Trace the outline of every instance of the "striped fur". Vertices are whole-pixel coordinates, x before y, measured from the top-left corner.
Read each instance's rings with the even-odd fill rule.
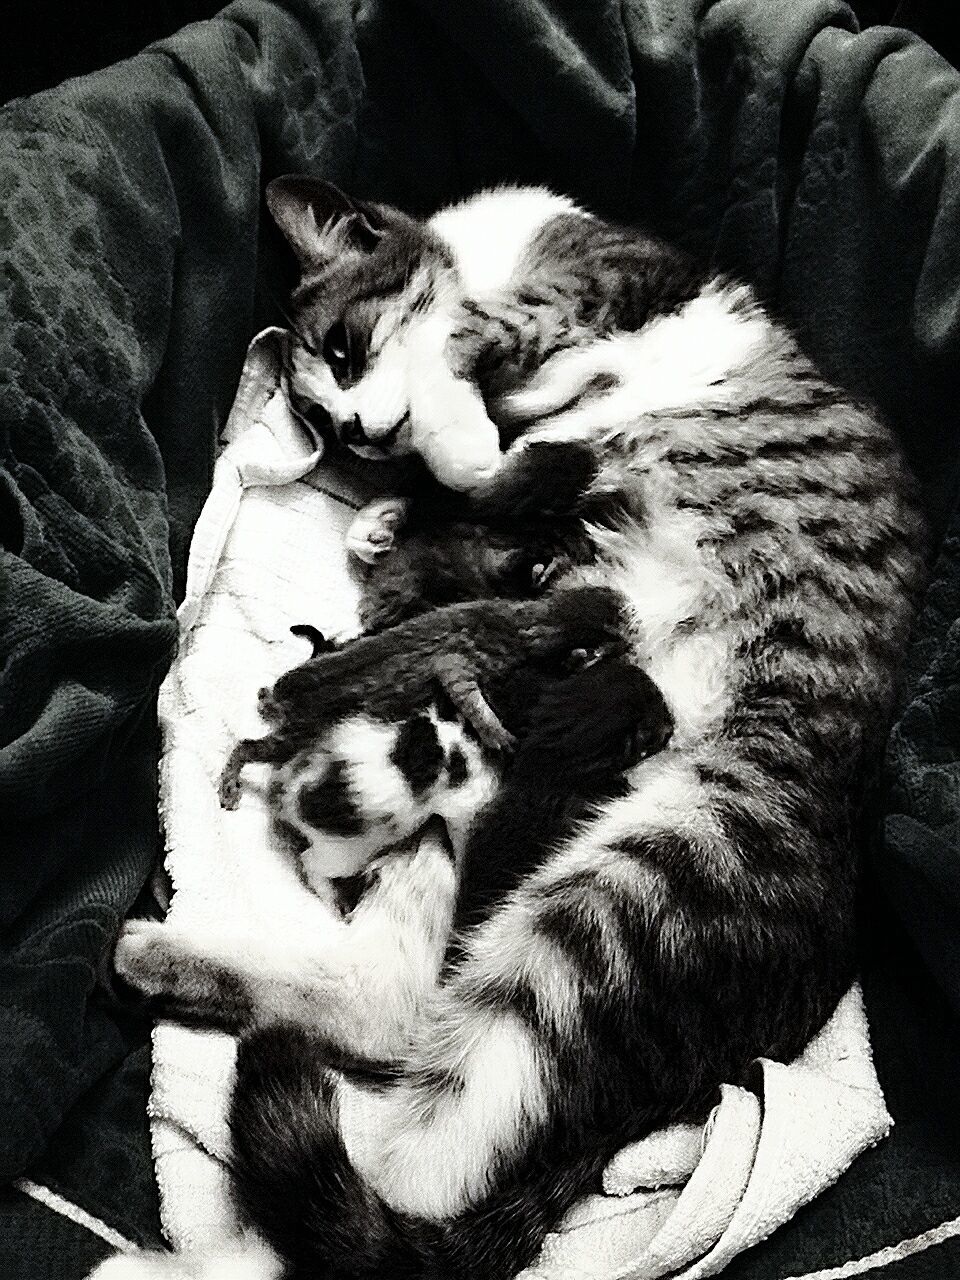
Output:
[[[292,388],[303,406],[313,397],[348,444],[372,455],[417,447],[436,472],[460,486],[514,464],[536,442],[578,442],[595,460],[577,515],[586,548],[562,582],[612,586],[627,608],[633,658],[661,688],[676,725],[670,748],[631,769],[625,790],[590,813],[481,921],[460,936],[457,955],[421,999],[396,1071],[377,1100],[375,1158],[355,1165],[339,1125],[337,1075],[325,1067],[325,1046],[289,1027],[261,1031],[243,1045],[232,1123],[239,1203],[298,1275],[507,1278],[532,1259],[543,1237],[619,1146],[666,1122],[703,1115],[721,1080],[741,1080],[755,1056],[793,1057],[828,1016],[851,977],[856,822],[865,776],[876,759],[922,568],[923,523],[892,435],[871,412],[822,379],[787,330],[769,318],[746,286],[713,277],[637,230],[610,227],[545,193],[504,191],[447,210],[418,231],[408,219],[341,211],[305,249]],[[333,396],[314,350],[345,317],[365,354]],[[366,218],[374,243],[331,259],[325,240]],[[289,222],[305,196],[279,187],[272,200]],[[367,280],[381,282],[376,303],[350,301]],[[510,448],[489,463],[490,434]]]

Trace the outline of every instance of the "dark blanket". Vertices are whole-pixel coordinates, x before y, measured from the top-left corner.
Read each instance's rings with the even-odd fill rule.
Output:
[[[465,6],[442,0],[239,0],[217,20],[188,29],[128,63],[10,106],[0,114],[0,555],[0,923],[0,1175],[53,1182],[131,1235],[148,1240],[157,1228],[147,1180],[117,1174],[145,1154],[144,1128],[99,1125],[95,1099],[146,1029],[117,1011],[98,975],[102,956],[157,856],[154,700],[175,645],[174,602],[181,588],[188,538],[209,482],[216,441],[251,333],[270,318],[288,280],[261,206],[264,182],[284,170],[313,170],[355,191],[424,211],[488,182],[548,181],[604,214],[641,219],[750,280],[791,320],[831,375],[876,400],[895,422],[924,483],[937,533],[948,531],[906,669],[903,712],[891,742],[874,874],[899,913],[888,921],[880,896],[869,914],[866,986],[898,1130],[818,1205],[745,1260],[743,1275],[771,1276],[842,1261],[960,1212],[960,1166],[931,1133],[954,1135],[957,1111],[943,1082],[959,1062],[949,1004],[960,1007],[957,738],[960,667],[960,530],[954,508],[960,457],[960,189],[958,75],[907,33],[877,29],[858,36],[845,5],[819,0],[477,0]],[[95,1131],[115,1155],[99,1180],[82,1157]],[[878,1194],[870,1169],[885,1187],[903,1186],[899,1202]],[[920,949],[926,967],[911,960],[900,922]],[[915,1064],[910,1034],[930,1049]],[[17,1247],[25,1277],[29,1248]]]

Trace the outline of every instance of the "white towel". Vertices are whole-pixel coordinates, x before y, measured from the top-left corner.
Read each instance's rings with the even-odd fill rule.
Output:
[[[306,890],[281,853],[272,847],[264,811],[252,789],[232,814],[219,809],[217,775],[235,738],[263,732],[256,711],[256,690],[307,655],[308,645],[288,634],[289,625],[307,622],[334,636],[356,630],[357,587],[344,550],[344,534],[355,509],[369,494],[328,467],[290,413],[280,392],[275,330],[253,342],[214,478],[191,548],[180,653],[161,691],[161,799],[173,896],[169,920],[200,935],[223,919],[273,933],[290,920],[312,915],[318,934],[335,926],[329,903]],[[860,1152],[886,1135],[891,1124],[874,1070],[861,994],[853,987],[827,1026],[792,1065],[761,1061],[757,1093],[728,1085],[706,1126],[674,1126],[620,1152],[607,1168],[602,1193],[587,1197],[568,1215],[523,1280],[648,1280],[676,1272],[686,1280],[714,1274],[742,1250],[762,1239],[837,1178]],[[155,1030],[150,1116],[164,1230],[177,1249],[211,1244],[236,1229],[223,1162],[230,1145],[225,1116],[232,1080],[234,1041],[226,1035],[161,1023]]]

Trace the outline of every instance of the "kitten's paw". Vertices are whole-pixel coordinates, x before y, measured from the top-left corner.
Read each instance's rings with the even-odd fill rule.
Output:
[[[459,713],[488,748],[497,751],[512,751],[517,745],[515,737],[502,723],[484,696],[476,682],[465,670],[460,660],[451,655],[442,655],[434,660],[435,674],[441,686]]]
[[[228,766],[221,775],[218,784],[218,795],[221,808],[228,811],[234,811],[238,807],[242,792],[242,785],[239,772]]]
[[[361,509],[351,524],[346,535],[346,545],[351,554],[368,564],[373,564],[392,550],[397,535],[405,523],[409,506],[408,500],[396,497],[377,500],[366,505]]]
[[[534,594],[539,594],[546,590],[551,584],[556,585],[557,580],[563,576],[572,566],[572,561],[566,555],[558,554],[551,559],[539,561],[532,566],[531,575],[531,588]]]
[[[280,710],[273,696],[272,686],[263,686],[258,690],[257,699],[258,714],[269,723],[276,723],[280,716]]]

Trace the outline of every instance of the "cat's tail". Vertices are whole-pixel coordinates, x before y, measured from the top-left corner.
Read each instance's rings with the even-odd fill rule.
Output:
[[[598,1153],[548,1164],[537,1161],[522,1171],[511,1169],[500,1192],[493,1186],[473,1209],[437,1219],[396,1210],[379,1195],[347,1152],[338,1124],[337,1077],[325,1066],[309,1034],[290,1024],[260,1030],[241,1044],[232,1116],[234,1190],[244,1214],[289,1264],[294,1278],[330,1273],[340,1280],[414,1280],[463,1280],[482,1275],[485,1280],[507,1280],[531,1261],[548,1230],[601,1171],[604,1162]]]
[[[611,802],[465,936],[464,950],[417,1017],[401,1070],[385,1073],[367,1111],[349,1112],[342,1081],[324,1046],[294,1027],[263,1028],[241,1043],[231,1117],[235,1183],[240,1209],[303,1280],[320,1275],[357,1280],[509,1280],[534,1260],[543,1241],[581,1194],[598,1185],[601,1170],[615,1151],[669,1121],[703,1115],[721,1079],[737,1079],[755,1056],[794,1057],[829,1014],[849,982],[849,897],[853,874],[845,847],[825,860],[822,834],[787,827],[778,811],[746,807],[738,792],[721,807],[713,798],[720,787],[676,751],[651,760],[643,786]],[[663,823],[666,804],[698,817],[677,828]],[[785,849],[790,853],[788,891],[783,888]]]
[[[345,1147],[337,1124],[336,1079],[309,1033],[293,1025],[275,1025],[244,1038],[239,1049],[231,1119],[234,1154],[232,1169],[235,1194],[247,1216],[292,1265],[294,1275],[309,1273],[320,1260],[349,1260],[349,1274],[372,1275],[389,1259],[398,1278],[412,1273],[430,1256],[432,1240],[388,1207],[353,1166]]]

